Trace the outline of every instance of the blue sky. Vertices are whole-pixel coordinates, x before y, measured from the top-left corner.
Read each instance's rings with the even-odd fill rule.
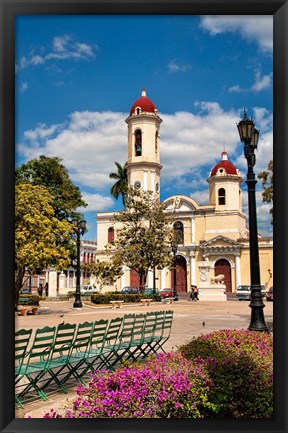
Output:
[[[246,179],[246,164],[236,125],[243,116],[244,105],[260,130],[259,144],[256,153],[255,173],[265,170],[269,161],[273,156],[273,26],[273,16],[43,16],[17,16],[16,24],[16,165],[42,155],[61,157],[74,183],[78,185],[88,206],[83,212],[88,224],[86,239],[96,240],[96,212],[117,210],[122,208],[120,199],[117,203],[109,194],[113,182],[109,178],[109,173],[115,170],[115,160],[123,164],[127,158],[127,126],[125,122],[131,107],[141,94],[141,89],[146,87],[147,95],[155,104],[163,121],[160,132],[161,178],[161,200],[173,194],[185,194],[192,197],[200,204],[208,204],[208,185],[206,180],[212,167],[220,160],[221,153],[225,148],[230,159]],[[262,204],[260,181],[257,186],[258,228],[263,236],[272,234],[268,204]],[[243,181],[243,211],[247,214],[246,185]]]

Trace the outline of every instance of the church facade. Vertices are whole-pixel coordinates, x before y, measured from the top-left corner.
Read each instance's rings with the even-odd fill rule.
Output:
[[[177,292],[189,292],[191,285],[209,285],[216,275],[223,275],[227,294],[235,292],[236,288],[242,284],[250,284],[249,234],[246,222],[246,217],[242,211],[242,193],[241,186],[243,179],[239,171],[228,158],[228,154],[224,150],[217,164],[213,167],[207,180],[209,191],[209,203],[205,205],[200,205],[193,199],[185,195],[172,196],[164,200],[167,211],[173,211],[173,227],[177,235],[176,272],[176,280]],[[160,161],[160,125],[162,121],[154,104],[146,95],[146,91],[142,89],[142,94],[133,105],[126,121],[128,128],[128,185],[136,189],[146,191],[151,190],[160,200],[160,172],[162,167]],[[97,214],[97,246],[96,257],[101,260],[107,260],[105,245],[113,240],[117,233],[117,224],[113,221],[114,212],[106,212]],[[261,279],[261,284],[268,288],[273,285],[273,238],[262,238],[259,234],[259,255]],[[173,271],[163,269],[156,272],[156,286],[159,290],[166,288],[173,287]],[[139,278],[137,273],[125,267],[122,277],[116,282],[117,290],[129,285],[139,285]],[[153,273],[149,271],[148,276],[147,287],[153,287]],[[115,290],[115,283],[105,287],[103,291]]]

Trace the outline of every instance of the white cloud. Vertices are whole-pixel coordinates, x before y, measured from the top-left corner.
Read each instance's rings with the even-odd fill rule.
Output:
[[[273,17],[271,16],[232,16],[214,16],[208,15],[203,17],[202,15],[200,24],[201,28],[209,32],[211,36],[216,36],[218,34],[229,32],[234,32],[238,33],[247,40],[255,42],[259,45],[260,49],[266,52],[271,53],[273,49]]]
[[[256,79],[254,85],[252,86],[252,90],[256,92],[260,91],[264,89],[270,88],[272,84],[272,73],[265,75],[262,78],[259,71],[256,71]]]
[[[27,130],[24,135],[24,142],[17,145],[17,151],[27,160],[37,157],[42,154],[61,157],[71,176],[74,183],[80,186],[89,207],[82,211],[87,212],[111,209],[113,201],[110,195],[110,189],[114,181],[109,178],[109,173],[116,170],[115,161],[124,164],[127,158],[127,127],[125,120],[127,113],[78,111],[71,114],[66,123],[61,125],[37,125],[34,130]],[[170,115],[158,113],[162,119],[160,143],[161,171],[161,191],[167,193],[171,188],[171,194],[176,186],[186,188],[199,204],[208,204],[208,185],[206,181],[212,168],[220,159],[221,153],[225,148],[229,158],[241,172],[245,180],[246,176],[247,166],[243,151],[243,147],[240,143],[236,125],[243,114],[232,110],[224,111],[218,103],[211,101],[196,101],[194,106],[198,113],[180,112]],[[269,161],[273,157],[272,148],[273,144],[272,115],[265,108],[255,107],[253,113],[256,125],[260,130],[259,144],[256,153],[257,162],[255,169],[256,174],[266,169]],[[261,200],[261,220],[269,220],[268,206],[264,206]],[[84,191],[92,189],[93,193]]]
[[[111,208],[113,206],[114,202],[110,196],[106,196],[96,193],[95,194],[91,193],[83,192],[82,194],[83,200],[89,205],[85,208],[78,208],[79,213],[80,212],[95,212],[93,213],[104,211]]]
[[[167,66],[168,72],[172,73],[179,72],[186,72],[186,71],[191,69],[191,66],[189,65],[180,65],[179,62],[178,64],[174,58],[173,60],[171,60]]]
[[[68,43],[70,39],[67,35],[63,36],[58,36],[54,37],[53,42],[53,47],[54,51],[59,52],[64,52],[66,49]]]
[[[235,155],[237,142],[239,141],[236,124],[239,119],[239,114],[233,111],[228,112],[224,112],[218,104],[214,102],[196,102],[195,105],[199,110],[199,114],[194,114],[186,112],[178,112],[173,115],[162,115],[163,121],[163,125],[161,129],[161,162],[163,166],[161,173],[161,178],[166,179],[176,178],[190,172],[194,168],[213,163],[219,159],[224,146],[230,156]]]
[[[252,86],[248,88],[241,88],[240,85],[234,85],[228,88],[228,91],[231,93],[235,92],[233,93],[255,92],[255,93],[266,89],[270,89],[272,86],[273,75],[272,73],[261,76],[261,72],[257,69],[255,72],[255,80]]]
[[[39,55],[35,55],[30,58],[30,64],[35,65],[37,65],[45,63],[45,58],[44,58]],[[27,61],[26,66],[30,65],[29,64],[29,61]]]
[[[273,226],[271,223],[272,217],[270,213],[270,208],[273,207],[273,203],[263,203],[262,198],[262,190],[258,190],[256,193],[256,198],[257,220],[258,231],[263,237],[268,236],[272,236],[273,230]],[[247,227],[249,227],[248,210],[248,198],[247,187],[242,187],[243,192],[242,197],[243,208],[243,212],[247,217]]]
[[[52,125],[48,127],[44,124],[38,124],[36,128],[33,130],[28,130],[24,132],[24,137],[29,140],[34,142],[43,139],[50,137],[57,131],[60,125]]]
[[[29,83],[25,82],[21,84],[20,87],[20,92],[22,92],[22,93],[27,91],[28,89],[28,84]]]
[[[30,55],[28,58],[23,56],[16,67],[16,72],[31,65],[36,66],[43,64],[53,59],[60,60],[90,60],[95,58],[95,51],[98,47],[95,45],[91,45],[82,42],[74,41],[73,38],[67,35],[62,36],[57,36],[53,38],[51,50],[45,54],[46,50],[42,47],[39,53],[35,54],[34,50],[30,51]]]
[[[103,112],[101,113],[84,111],[72,113],[67,123],[62,125],[53,125],[49,127],[45,125],[39,125],[33,130],[29,130],[25,132],[24,137],[26,142],[18,145],[18,151],[22,153],[26,159],[34,158],[42,154],[49,156],[58,156],[63,158],[63,163],[71,173],[73,181],[84,186],[102,190],[112,185],[113,181],[109,179],[109,173],[116,170],[114,160],[124,164],[127,158],[127,126],[123,120],[127,117],[122,113]]]

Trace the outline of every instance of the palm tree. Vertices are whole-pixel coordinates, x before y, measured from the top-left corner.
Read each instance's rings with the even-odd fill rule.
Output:
[[[115,179],[116,181],[114,185],[111,188],[110,192],[112,196],[116,199],[118,199],[120,194],[122,196],[122,200],[124,208],[125,210],[126,206],[127,196],[128,183],[127,162],[125,163],[123,167],[122,167],[120,163],[116,162],[115,163],[115,164],[117,168],[117,172],[113,172],[109,174],[109,178],[111,179]]]

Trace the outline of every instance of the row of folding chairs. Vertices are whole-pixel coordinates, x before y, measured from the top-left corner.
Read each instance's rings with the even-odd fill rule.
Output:
[[[96,370],[106,369],[111,370],[125,361],[134,362],[148,357],[161,351],[165,352],[163,346],[170,336],[173,317],[173,311],[169,310],[142,314],[127,314],[120,318],[77,324],[61,324],[56,327],[44,327],[35,331],[34,336],[31,329],[20,329],[15,334],[15,393],[16,405],[23,408],[23,403],[36,397],[41,397],[45,402],[49,400],[47,394],[56,390],[52,387],[67,393],[67,387],[75,384],[75,380],[85,385],[84,377],[89,375]]]

